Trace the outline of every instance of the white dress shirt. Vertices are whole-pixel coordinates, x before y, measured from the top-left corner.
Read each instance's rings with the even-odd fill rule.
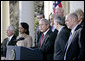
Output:
[[[8,41],[10,41],[12,39],[13,35],[9,37],[8,36]]]
[[[44,37],[46,35],[49,30],[49,28],[45,33],[44,31]]]
[[[62,29],[64,26],[60,26],[62,27],[58,30],[58,35]]]

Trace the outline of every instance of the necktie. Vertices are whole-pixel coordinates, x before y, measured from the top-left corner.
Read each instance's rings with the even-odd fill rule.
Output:
[[[71,31],[70,36],[67,43],[66,51],[64,56],[64,60],[66,60],[66,57],[67,51],[71,43],[72,32]]]
[[[42,34],[40,42],[40,48],[43,42],[44,34]]]

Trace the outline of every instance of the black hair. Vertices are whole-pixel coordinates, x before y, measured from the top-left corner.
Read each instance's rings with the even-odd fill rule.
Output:
[[[21,25],[26,31],[25,33],[29,35],[29,25],[27,23],[23,22],[20,23]]]
[[[36,15],[42,15],[43,17],[44,18],[45,18],[44,14],[41,12],[40,12]]]

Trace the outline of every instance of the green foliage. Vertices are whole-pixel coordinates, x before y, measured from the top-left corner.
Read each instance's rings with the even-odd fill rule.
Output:
[[[35,20],[34,27],[35,25],[34,32],[35,30],[37,25],[39,24],[37,19],[36,16],[39,12],[45,13],[44,12],[44,1],[35,1],[35,3],[33,4],[35,4],[34,17],[34,22]]]
[[[19,34],[19,30],[17,28],[15,31],[15,35],[18,36]]]
[[[37,19],[38,18],[34,17],[35,22],[34,26],[35,26],[34,30],[35,30],[37,25],[39,24]]]
[[[15,35],[18,36],[19,34],[19,23],[17,22],[16,24]]]

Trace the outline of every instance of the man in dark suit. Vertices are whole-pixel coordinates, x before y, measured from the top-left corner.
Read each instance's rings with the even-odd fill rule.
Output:
[[[39,42],[37,46],[41,51],[42,52],[44,56],[43,55],[44,59],[48,60],[52,60],[53,59],[53,55],[54,45],[55,37],[57,36],[54,36],[50,28],[49,27],[49,21],[43,18],[43,20],[42,18],[39,22],[39,28],[41,32],[43,32],[41,35],[40,39],[39,37]]]
[[[85,40],[82,39],[82,37],[81,37],[82,35],[81,34],[82,33],[82,27],[79,27],[78,29],[77,26],[79,25],[79,22],[78,22],[78,17],[76,13],[71,13],[71,14],[69,14],[66,16],[66,24],[68,28],[70,28],[71,29],[71,32],[69,37],[68,42],[67,41],[66,48],[65,48],[65,55],[64,55],[64,60],[83,60],[85,55],[84,55],[85,54],[85,43],[84,42]],[[77,28],[77,29],[76,29]]]
[[[39,24],[38,26],[37,24],[35,32],[35,36],[34,43],[36,48],[36,45],[39,41],[40,34],[43,32],[40,32],[39,28]],[[38,23],[40,19],[44,18],[44,14],[43,13],[38,13],[37,16]]]
[[[54,60],[63,60],[64,54],[64,49],[69,36],[70,32],[70,30],[65,26],[65,22],[64,17],[55,15],[54,19],[54,23],[55,27],[58,31],[58,33],[55,41],[54,48]]]
[[[56,14],[51,14],[50,17],[50,28],[55,35],[56,37],[57,35],[58,31],[59,30],[55,29],[54,24],[54,15]]]
[[[13,26],[9,26],[6,31],[8,37],[3,40],[1,47],[1,59],[3,60],[7,59],[5,58],[6,56],[7,46],[10,45],[16,45],[16,41],[14,40],[16,40],[16,36],[14,34],[14,27]]]
[[[78,19],[79,24],[75,30],[77,30],[79,28],[84,26],[84,12],[80,9],[76,9],[78,10],[75,10],[76,15],[77,13]]]

